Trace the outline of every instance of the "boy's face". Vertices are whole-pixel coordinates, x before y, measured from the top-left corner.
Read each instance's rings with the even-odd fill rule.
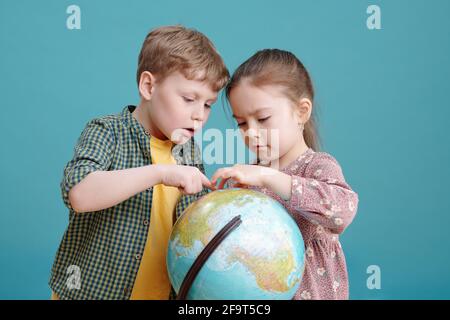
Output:
[[[174,72],[161,81],[153,81],[149,88],[151,88],[149,94],[146,98],[141,89],[141,94],[144,100],[143,103],[151,121],[152,134],[156,137],[162,139],[168,138],[177,144],[182,144],[188,141],[198,129],[202,128],[208,118],[211,106],[217,100],[217,93],[211,89],[208,83],[196,80],[188,80],[181,72]]]

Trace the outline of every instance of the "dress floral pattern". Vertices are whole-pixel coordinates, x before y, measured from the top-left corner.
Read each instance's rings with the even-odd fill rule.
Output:
[[[339,237],[352,221],[356,213],[358,204],[358,196],[345,181],[340,165],[331,155],[323,152],[316,152],[310,148],[298,158],[281,171],[292,176],[292,185],[291,198],[286,201],[270,190],[266,188],[251,186],[249,188],[265,193],[283,204],[293,217],[297,223],[303,236],[305,244],[305,270],[301,284],[293,299],[298,300],[321,299],[332,299],[343,300],[349,298],[349,287],[346,263]]]

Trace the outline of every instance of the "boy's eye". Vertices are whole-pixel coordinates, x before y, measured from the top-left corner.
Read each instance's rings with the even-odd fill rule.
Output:
[[[183,99],[187,102],[192,102],[195,100],[184,96],[183,95]]]

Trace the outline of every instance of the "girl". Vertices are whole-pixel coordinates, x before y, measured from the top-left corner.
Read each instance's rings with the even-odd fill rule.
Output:
[[[264,193],[278,200],[292,215],[300,228],[305,242],[306,252],[305,270],[301,284],[293,299],[349,299],[348,280],[345,258],[338,237],[352,221],[356,213],[358,202],[358,196],[346,182],[339,164],[331,155],[318,151],[318,139],[312,113],[314,93],[312,83],[308,73],[303,65],[292,53],[276,49],[267,49],[258,52],[242,64],[235,72],[226,88],[226,95],[230,103],[233,114],[244,137],[245,144],[257,155],[257,165],[238,165],[217,170],[210,181],[215,185],[221,179],[218,189],[223,188],[226,182],[233,182],[235,187],[247,187]]]

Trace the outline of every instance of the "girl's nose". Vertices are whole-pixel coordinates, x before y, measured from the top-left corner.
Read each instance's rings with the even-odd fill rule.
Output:
[[[249,127],[247,131],[247,136],[251,139],[255,139],[259,137],[258,130],[254,128],[250,127]]]
[[[261,138],[261,134],[260,129],[257,124],[252,121],[249,121],[248,126],[247,134],[250,139],[259,139]]]
[[[258,130],[254,128],[250,128],[246,131],[245,135],[246,135],[248,139],[248,143],[249,147],[253,148],[257,146],[260,142],[261,138]]]

